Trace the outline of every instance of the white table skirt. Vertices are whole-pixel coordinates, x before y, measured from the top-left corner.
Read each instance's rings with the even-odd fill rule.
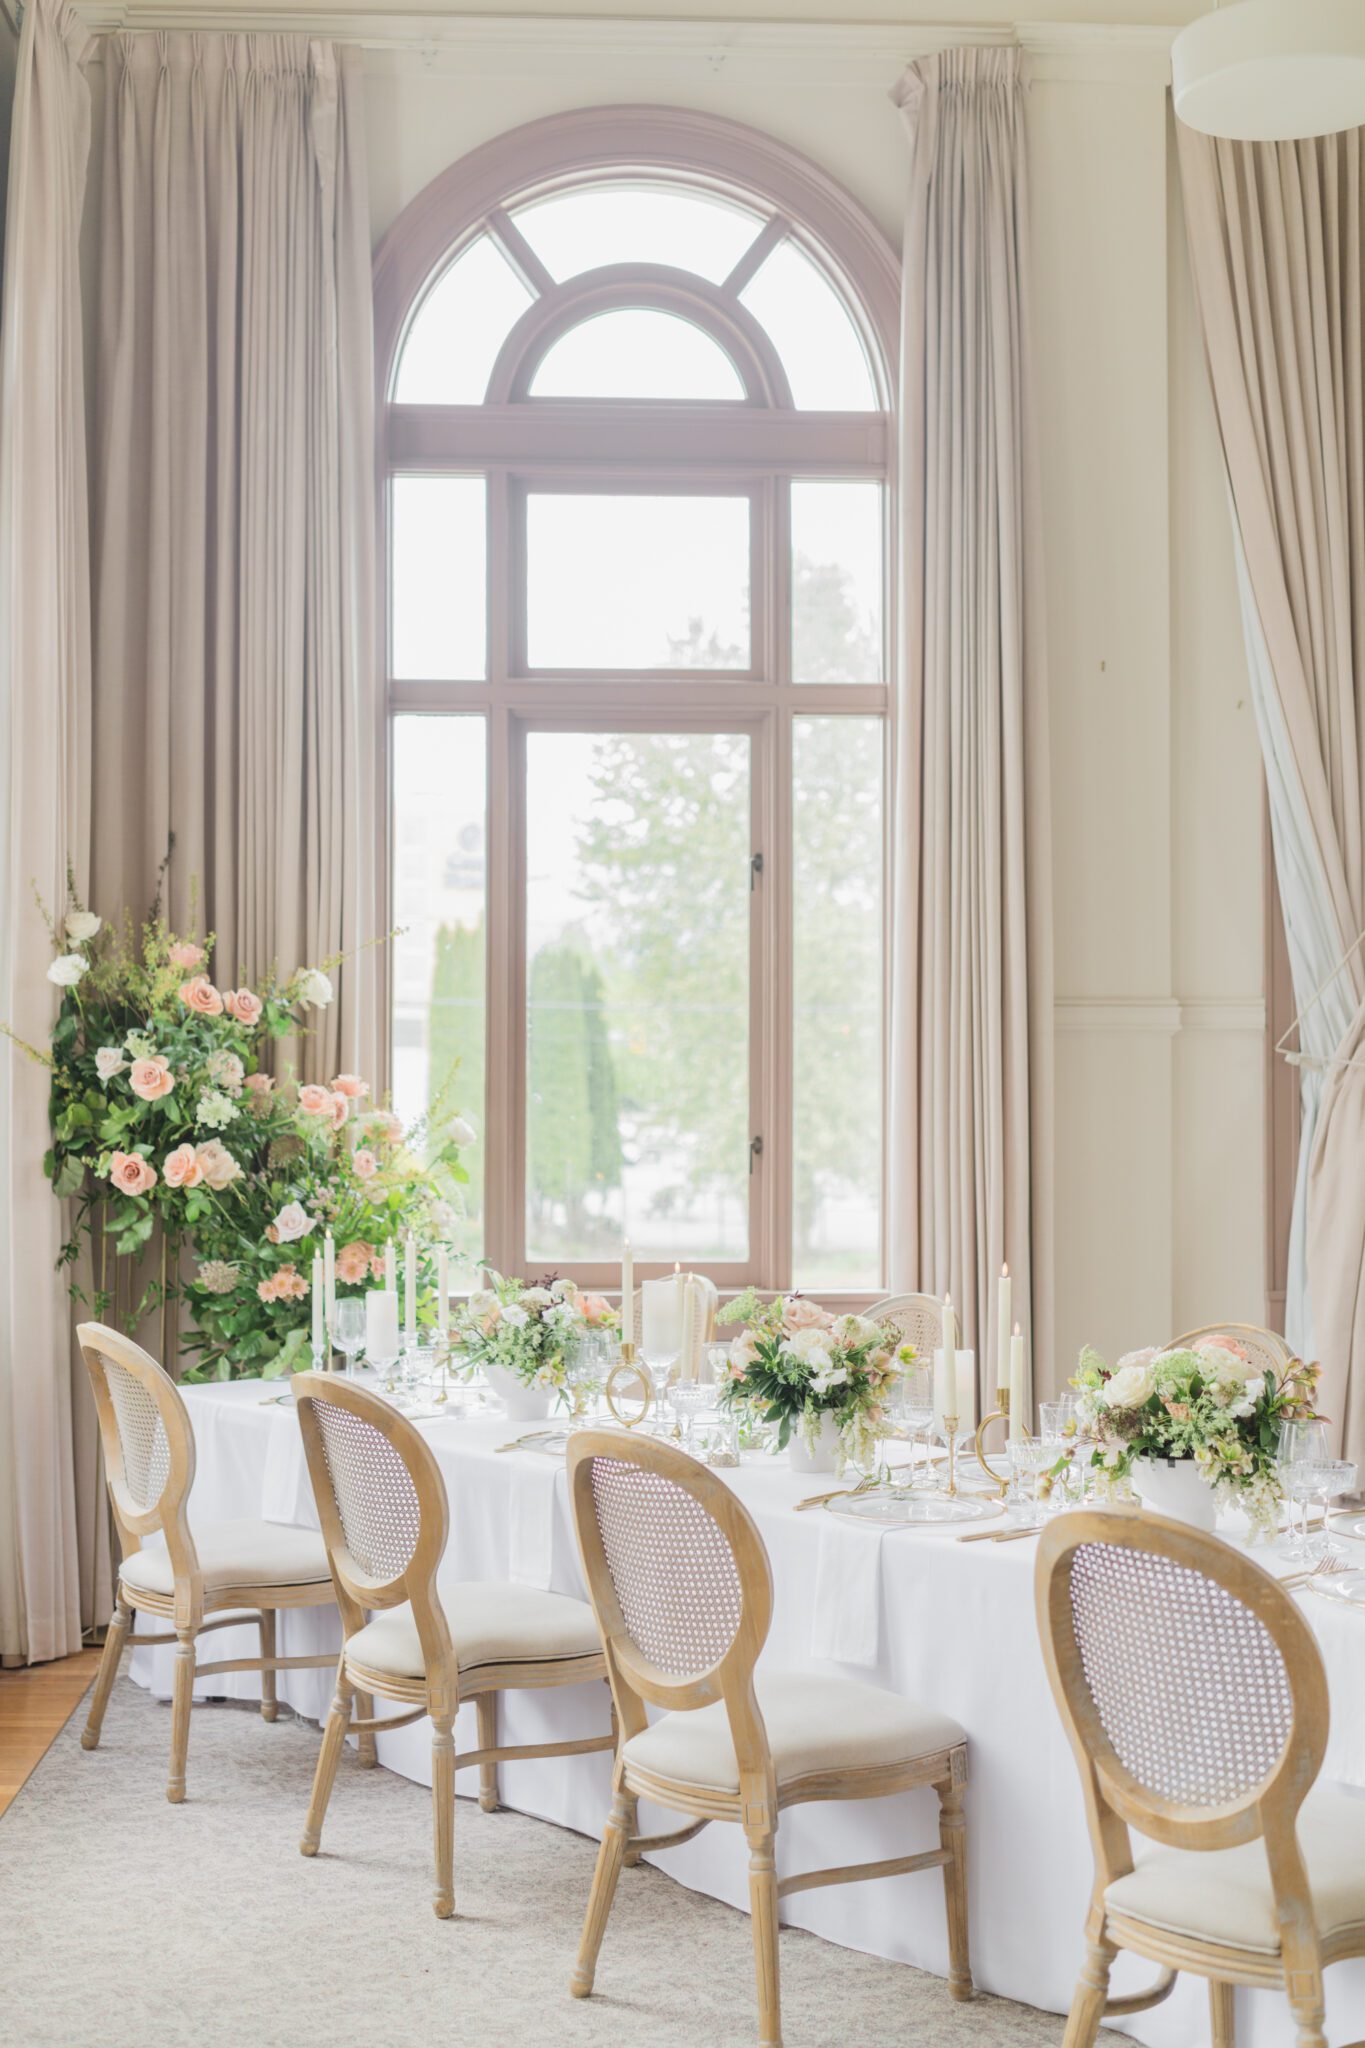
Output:
[[[971,1950],[978,1987],[1051,2011],[1066,2011],[1079,1965],[1092,1866],[1077,1773],[1046,1682],[1033,1613],[1033,1543],[958,1545],[952,1535],[860,1528],[792,1505],[819,1485],[768,1460],[728,1476],[755,1516],[773,1559],[776,1609],[764,1663],[775,1668],[837,1670],[917,1698],[956,1717],[968,1732]],[[582,1596],[562,1461],[533,1453],[493,1454],[516,1428],[498,1417],[423,1423],[449,1490],[452,1526],[443,1579],[510,1578]],[[265,1403],[259,1382],[185,1388],[198,1443],[190,1522],[247,1516],[317,1527],[294,1410]],[[946,1974],[945,1916],[938,1872],[800,1894],[784,1902],[782,1918],[842,1944]],[[778,1844],[779,1873],[893,1856],[936,1841],[936,1798],[928,1791],[880,1801],[816,1804],[784,1812]],[[1365,1616],[1304,1598],[1326,1656],[1335,1716],[1324,1776],[1362,1791],[1362,1855],[1365,1851]],[[597,1836],[608,1805],[609,1755],[501,1765],[503,1801],[521,1811]],[[502,1696],[501,1739],[524,1744],[601,1731],[608,1724],[605,1688],[599,1685]],[[715,1825],[692,1842],[654,1859],[682,1883],[742,1908],[747,1905],[747,1857],[739,1830]],[[1185,1978],[1165,2006],[1126,2022],[1126,2031],[1155,2048],[1204,2048],[1209,2039],[1204,1985]],[[1281,1995],[1238,1992],[1238,2048],[1292,2048],[1294,2031]],[[1329,2038],[1353,2040],[1365,2022],[1365,1962],[1340,1964],[1327,1971]],[[335,1610],[282,1611],[280,1654],[309,1654],[340,1644]],[[419,1783],[430,1784],[428,1723],[378,1738],[381,1763]],[[327,1671],[280,1673],[280,1696],[310,1719],[324,1714],[333,1688]],[[170,1697],[171,1651],[136,1651],[131,1676],[160,1697]],[[199,1693],[259,1698],[259,1674],[237,1673],[209,1680]],[[250,1655],[257,1632],[246,1627],[216,1635],[206,1655]],[[1121,1957],[1114,1989],[1131,1990],[1150,1977],[1150,1966]],[[457,1724],[457,1748],[475,1747],[472,1707]],[[671,1820],[646,1808],[645,1827],[661,1831]]]

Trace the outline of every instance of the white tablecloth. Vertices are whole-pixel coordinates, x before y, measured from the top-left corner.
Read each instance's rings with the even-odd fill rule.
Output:
[[[777,1595],[765,1663],[780,1668],[835,1670],[917,1697],[957,1718],[968,1732],[971,1780],[968,1798],[972,1967],[979,1988],[1061,2013],[1068,2007],[1079,1963],[1092,1866],[1077,1775],[1047,1684],[1034,1622],[1033,1543],[959,1545],[950,1534],[866,1529],[792,1504],[820,1485],[772,1460],[727,1475],[756,1518],[772,1557]],[[490,1416],[421,1424],[442,1469],[452,1504],[444,1578],[504,1577],[582,1595],[562,1461],[531,1452],[493,1453],[517,1428]],[[266,1404],[258,1382],[185,1389],[198,1442],[190,1521],[254,1515],[307,1527],[318,1525],[293,1407]],[[941,1880],[934,1872],[796,1895],[784,1903],[783,1918],[843,1944],[947,1974]],[[887,1800],[799,1807],[782,1815],[779,1872],[891,1857],[936,1841],[936,1799],[927,1792]],[[1362,1855],[1365,1851],[1365,1617],[1308,1595],[1303,1602],[1324,1648],[1332,1690],[1333,1728],[1324,1775],[1361,1790]],[[501,1766],[502,1797],[513,1808],[598,1836],[608,1803],[607,1754]],[[529,1743],[606,1728],[606,1689],[599,1685],[503,1696],[502,1739]],[[717,1826],[656,1860],[684,1884],[742,1907],[747,1904],[747,1858],[739,1830]],[[1189,1979],[1164,2006],[1127,2022],[1127,2031],[1156,2048],[1204,2048],[1209,2039],[1204,1986]],[[1282,1996],[1238,1992],[1239,2048],[1292,2048],[1294,2034]],[[1328,2036],[1353,2040],[1365,2022],[1365,1962],[1328,1970]],[[282,1612],[280,1654],[304,1654],[340,1643],[334,1609]],[[383,1765],[429,1784],[429,1729],[424,1721],[378,1740]],[[326,1712],[332,1680],[322,1671],[280,1674],[280,1696],[313,1719]],[[169,1697],[171,1651],[135,1652],[133,1679]],[[258,1698],[258,1675],[244,1672],[209,1680],[203,1691]],[[212,1655],[251,1654],[257,1632],[243,1628],[213,1638]],[[1150,1968],[1124,1957],[1114,1973],[1115,1990],[1137,1988]],[[472,1708],[456,1728],[459,1747],[475,1747]],[[674,1824],[645,1810],[647,1829]]]

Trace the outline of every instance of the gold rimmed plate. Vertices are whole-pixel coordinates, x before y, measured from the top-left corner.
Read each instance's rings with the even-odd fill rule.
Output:
[[[1309,1591],[1340,1604],[1365,1609],[1365,1569],[1348,1570],[1319,1573],[1310,1577],[1293,1589],[1296,1591]]]
[[[974,1495],[923,1493],[904,1495],[884,1490],[875,1490],[861,1495],[850,1494],[825,1502],[826,1511],[844,1518],[883,1528],[917,1528],[939,1526],[959,1526],[1004,1517],[1000,1502]]]

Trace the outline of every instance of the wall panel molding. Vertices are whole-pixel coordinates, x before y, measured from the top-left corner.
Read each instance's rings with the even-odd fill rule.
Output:
[[[1237,1034],[1265,1032],[1265,1004],[1260,998],[1183,1000],[1173,997],[1144,998],[1061,998],[1054,1004],[1054,1023],[1057,1034],[1122,1034],[1172,1038],[1186,1032]]]

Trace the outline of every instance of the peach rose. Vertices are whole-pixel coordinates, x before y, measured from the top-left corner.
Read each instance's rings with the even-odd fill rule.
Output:
[[[197,1160],[202,1180],[215,1192],[222,1191],[241,1175],[242,1170],[238,1162],[220,1141],[216,1138],[198,1147]]]
[[[306,1084],[299,1091],[299,1109],[305,1114],[312,1116],[332,1118],[334,1098],[330,1090],[318,1084]]]
[[[203,1172],[195,1147],[187,1140],[170,1153],[163,1162],[162,1175],[166,1184],[171,1187],[193,1188],[203,1179]]]
[[[370,1275],[375,1254],[375,1248],[365,1240],[347,1242],[336,1254],[336,1274],[338,1279],[347,1284],[360,1284]],[[379,1263],[382,1271],[382,1256]]]
[[[1202,1339],[1200,1348],[1225,1350],[1243,1362],[1250,1364],[1250,1354],[1246,1346],[1238,1340],[1225,1333],[1218,1333]]]
[[[366,1148],[359,1148],[354,1154],[352,1160],[353,1169],[359,1178],[366,1180],[374,1176],[378,1169],[378,1162],[373,1152]]]
[[[612,1311],[607,1300],[599,1295],[589,1294],[582,1297],[580,1305],[583,1320],[591,1327],[597,1327],[609,1323],[612,1319]]]
[[[285,1265],[269,1278],[258,1283],[257,1288],[258,1298],[267,1303],[279,1300],[303,1300],[309,1292],[309,1282],[291,1265]]]
[[[217,1016],[223,1013],[224,1006],[223,997],[203,974],[195,976],[180,987],[179,996],[182,1003],[197,1014],[208,1016]]]
[[[167,1096],[175,1086],[175,1078],[170,1069],[169,1060],[163,1056],[156,1055],[134,1061],[129,1073],[129,1086],[143,1100],[154,1101]]]
[[[338,1130],[344,1127],[349,1118],[351,1106],[349,1099],[343,1094],[333,1094],[330,1099],[330,1117],[333,1129]]]
[[[333,1091],[351,1099],[361,1099],[369,1094],[369,1084],[359,1077],[351,1074],[340,1074],[332,1082]]]
[[[140,1154],[115,1151],[111,1157],[108,1169],[108,1175],[112,1183],[124,1193],[135,1196],[145,1195],[156,1184],[158,1177],[156,1170]]]
[[[262,1015],[264,1006],[261,998],[249,989],[223,991],[223,1004],[228,1014],[245,1027],[255,1027]]]
[[[784,1306],[782,1322],[784,1331],[790,1335],[804,1329],[815,1329],[829,1326],[833,1319],[820,1305],[806,1297],[795,1296],[788,1299]]]
[[[202,965],[206,956],[202,947],[190,942],[178,942],[169,947],[168,956],[170,963],[179,968],[188,970]]]

